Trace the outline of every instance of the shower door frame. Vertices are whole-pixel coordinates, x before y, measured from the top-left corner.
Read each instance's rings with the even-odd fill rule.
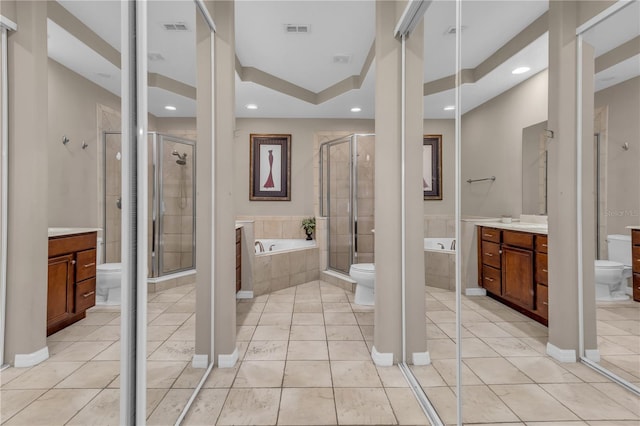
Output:
[[[157,132],[148,132],[147,136],[151,136],[151,168],[153,183],[151,187],[151,222],[152,226],[151,233],[152,237],[150,250],[151,258],[149,268],[149,278],[155,278],[191,270],[195,270],[196,248],[196,219],[195,215],[196,201],[196,166],[195,162],[196,148],[196,142],[194,141],[171,135]],[[193,207],[192,220],[192,266],[175,270],[163,274],[162,248],[161,239],[163,225],[159,215],[162,211],[162,206],[164,199],[161,192],[162,184],[162,164],[159,160],[163,154],[162,142],[165,137],[191,146],[193,151],[192,202]],[[107,160],[106,151],[107,135],[123,135],[118,131],[102,131],[103,163],[103,198],[106,198],[107,176]],[[105,247],[103,254],[106,260],[107,204],[103,202],[103,224],[104,234],[103,243]]]

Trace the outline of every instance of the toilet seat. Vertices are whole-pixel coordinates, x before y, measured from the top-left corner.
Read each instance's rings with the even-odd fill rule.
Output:
[[[354,271],[366,273],[374,273],[375,271],[375,265],[372,263],[362,263],[358,264],[352,264],[351,266],[351,270]]]
[[[105,272],[106,273],[111,273],[120,272],[122,268],[122,264],[120,263],[104,263],[102,264],[98,264],[96,267],[97,271]]]
[[[612,261],[606,260],[595,260],[595,267],[599,269],[621,269],[625,267],[625,265],[619,262]]]

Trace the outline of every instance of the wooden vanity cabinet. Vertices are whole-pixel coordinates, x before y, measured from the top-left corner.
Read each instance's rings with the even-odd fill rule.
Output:
[[[49,238],[47,297],[47,336],[52,334],[86,317],[85,311],[95,305],[96,267],[96,256],[97,232],[92,232],[79,234],[67,235]]]
[[[631,231],[632,235],[632,257],[633,279],[633,300],[639,302],[640,302],[640,229],[634,229]]]
[[[479,281],[478,285],[494,295],[502,295],[501,252],[500,246],[502,231],[496,228],[482,227],[478,227],[478,251]]]
[[[236,293],[241,290],[241,236],[242,232],[241,228],[236,228]]]
[[[546,235],[535,235],[535,307],[534,312],[543,319],[542,324],[548,324],[548,265],[547,242],[548,240]]]

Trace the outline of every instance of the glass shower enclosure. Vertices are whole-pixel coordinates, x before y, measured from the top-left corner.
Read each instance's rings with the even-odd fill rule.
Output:
[[[353,134],[342,138],[323,143],[319,149],[320,169],[320,211],[322,216],[327,218],[328,236],[327,240],[328,252],[328,269],[342,273],[348,274],[351,265],[357,263],[374,263],[374,240],[373,236],[374,220],[374,194],[375,134]]]
[[[148,180],[149,184],[149,227],[148,238],[149,250],[148,277],[159,277],[195,268],[195,142],[190,140],[150,131],[149,138]],[[121,232],[121,132],[105,132],[103,136],[104,150],[104,259],[105,263],[120,262]]]

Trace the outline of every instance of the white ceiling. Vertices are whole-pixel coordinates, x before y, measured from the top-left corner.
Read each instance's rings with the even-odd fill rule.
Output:
[[[317,93],[353,74],[359,74],[374,38],[375,26],[375,6],[373,1],[316,1],[312,0],[278,1],[236,0],[236,53],[243,66],[251,66]],[[254,83],[236,80],[236,117],[283,117],[374,118],[375,61],[359,90],[350,91],[319,105],[313,105]],[[463,68],[475,68],[498,49],[547,10],[548,1],[498,1],[468,0],[463,3],[462,62]],[[148,1],[149,21],[149,53],[160,53],[164,61],[149,61],[149,70],[191,85],[195,85],[195,8],[192,0]],[[514,86],[547,67],[547,35],[537,40],[475,83],[462,86],[463,114]],[[49,27],[49,51],[52,58],[112,92],[119,93],[119,70],[51,21]],[[433,1],[425,16],[425,82],[452,75],[455,67],[454,45],[455,37],[444,33],[455,21],[455,4],[451,1]],[[119,49],[120,37],[120,0],[89,1],[58,0],[64,7],[110,44]],[[151,88],[149,95],[150,113],[159,116],[194,116],[195,101],[158,88]],[[639,21],[632,18],[639,4],[624,8],[625,18],[612,25],[615,31],[604,28],[593,39],[605,44],[596,48],[605,51],[629,39]],[[424,118],[453,118],[454,112],[441,109],[454,101],[453,90],[424,97]],[[621,71],[606,70],[597,78],[607,83],[613,81],[608,73],[615,73],[615,84],[627,76],[638,75],[633,60],[617,65]],[[191,31],[170,34],[162,28],[162,22],[186,22]],[[285,34],[284,24],[308,24],[311,29],[310,34]],[[518,76],[511,75],[512,68],[525,64],[532,68],[528,73]],[[349,64],[333,64],[333,55],[349,55]],[[174,112],[163,110],[167,103],[179,108]],[[361,106],[362,112],[353,113],[349,111],[352,106]],[[257,104],[258,110],[248,110],[245,106],[250,103]]]

